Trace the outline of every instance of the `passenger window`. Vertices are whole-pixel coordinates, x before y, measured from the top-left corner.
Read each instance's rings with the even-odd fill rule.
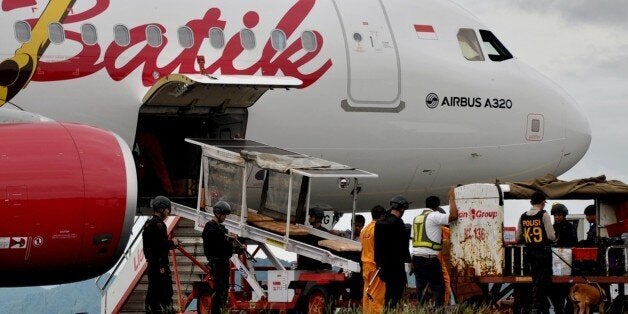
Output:
[[[209,30],[210,40],[210,42],[211,46],[217,49],[220,49],[224,47],[225,42],[223,30],[219,28],[215,27],[214,27]]]
[[[88,23],[81,25],[81,37],[83,42],[88,45],[93,45],[97,43],[97,34],[96,27],[92,24]]]
[[[52,43],[59,44],[63,42],[65,38],[64,30],[62,25],[59,23],[51,23],[48,28],[49,30],[49,39]]]
[[[490,60],[499,62],[513,58],[512,54],[508,51],[492,32],[485,30],[480,30],[480,34],[484,43],[484,47]]]
[[[17,21],[14,25],[14,30],[16,39],[21,43],[25,43],[31,40],[31,28],[29,24],[27,22],[23,21]]]
[[[180,45],[184,48],[189,48],[193,46],[194,42],[193,32],[190,27],[184,26],[178,28],[178,40]]]
[[[255,36],[252,30],[248,29],[242,29],[240,33],[240,38],[243,49],[250,50],[255,48]]]
[[[465,28],[461,28],[458,32],[457,36],[461,50],[463,55],[467,60],[474,61],[483,61],[485,60],[479,43],[476,35],[474,29]]]
[[[114,40],[117,45],[122,46],[126,46],[130,44],[130,34],[129,30],[126,26],[119,24],[114,26]]]
[[[315,51],[317,48],[317,42],[315,34],[311,31],[304,31],[301,36],[301,40],[303,48],[307,51]]]
[[[285,34],[282,30],[276,29],[272,31],[271,36],[271,44],[273,48],[277,51],[281,51],[285,49],[286,45],[286,36]]]
[[[146,38],[148,45],[155,48],[161,46],[162,42],[162,34],[161,30],[158,26],[154,25],[148,25],[146,29]]]

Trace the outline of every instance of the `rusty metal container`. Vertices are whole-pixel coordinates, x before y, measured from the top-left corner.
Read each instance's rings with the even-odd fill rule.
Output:
[[[503,272],[503,262],[504,256],[502,227],[503,229],[503,199],[500,191],[495,184],[473,184],[457,187],[455,191],[456,204],[459,212],[459,219],[451,224],[452,263],[457,272],[468,274],[472,272],[477,276],[501,276]]]

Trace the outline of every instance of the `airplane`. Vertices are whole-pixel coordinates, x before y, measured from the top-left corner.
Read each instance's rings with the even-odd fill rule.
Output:
[[[0,139],[0,196],[4,197],[0,227],[0,286],[42,285],[82,280],[103,273],[117,260],[126,245],[136,208],[158,193],[195,203],[200,152],[184,138],[248,139],[379,173],[379,179],[361,181],[360,204],[387,204],[391,196],[402,194],[419,205],[427,194],[444,195],[449,187],[457,184],[528,179],[548,173],[560,175],[577,163],[588,149],[592,137],[588,121],[572,97],[546,77],[514,57],[489,28],[463,8],[449,1],[351,0],[232,1],[150,1],[0,0]],[[349,212],[349,191],[316,186],[316,200],[333,205],[337,211]],[[249,186],[261,185],[252,173]]]

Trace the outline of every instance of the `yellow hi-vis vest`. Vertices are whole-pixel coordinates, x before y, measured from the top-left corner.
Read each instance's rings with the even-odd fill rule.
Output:
[[[415,217],[413,223],[414,235],[412,243],[413,247],[424,247],[439,251],[442,249],[442,243],[438,243],[431,240],[429,238],[426,231],[425,224],[428,215],[434,211],[432,210],[424,210],[423,212]]]

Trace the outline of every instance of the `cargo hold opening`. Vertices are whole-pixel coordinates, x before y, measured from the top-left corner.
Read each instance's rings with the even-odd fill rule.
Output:
[[[185,142],[185,138],[219,139],[223,140],[245,138],[248,115],[248,107],[252,106],[266,92],[275,88],[291,88],[303,84],[300,80],[289,77],[233,76],[211,76],[196,74],[185,75],[173,74],[160,79],[147,93],[139,110],[135,141],[133,147],[133,151],[138,177],[138,207],[144,215],[150,213],[150,199],[158,195],[166,195],[174,201],[192,207],[196,207],[201,153],[199,147]]]

